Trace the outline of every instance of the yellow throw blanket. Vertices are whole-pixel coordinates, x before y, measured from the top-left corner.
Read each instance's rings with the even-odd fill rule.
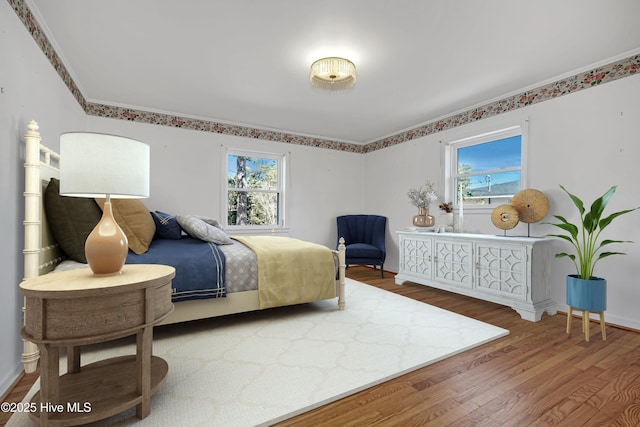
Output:
[[[335,264],[332,251],[324,246],[292,238],[275,236],[232,236],[232,238],[248,246],[256,253],[258,262],[258,285],[260,309],[308,302],[332,298],[336,296]]]

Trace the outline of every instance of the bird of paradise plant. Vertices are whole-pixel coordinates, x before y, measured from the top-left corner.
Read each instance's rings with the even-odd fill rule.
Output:
[[[558,237],[571,243],[575,250],[575,254],[563,252],[555,255],[556,258],[568,257],[574,262],[579,279],[590,280],[594,275],[594,269],[597,262],[602,259],[614,255],[625,255],[625,253],[617,251],[601,251],[602,248],[611,244],[622,243],[633,243],[626,240],[613,240],[607,239],[599,240],[602,232],[615,218],[639,209],[640,207],[619,211],[602,218],[605,208],[616,190],[617,186],[613,186],[603,195],[595,200],[588,211],[584,208],[584,202],[578,197],[570,192],[560,184],[561,189],[566,192],[580,213],[580,222],[576,224],[570,222],[561,215],[553,215],[560,223],[546,223],[564,230],[567,234],[548,234],[548,236]]]

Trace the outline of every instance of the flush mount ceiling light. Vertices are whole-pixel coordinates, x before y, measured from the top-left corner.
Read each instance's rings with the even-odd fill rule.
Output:
[[[334,90],[339,90],[346,89],[354,85],[356,81],[356,69],[354,63],[346,59],[338,57],[326,57],[316,61],[311,65],[310,74],[310,81],[312,85],[323,89]]]

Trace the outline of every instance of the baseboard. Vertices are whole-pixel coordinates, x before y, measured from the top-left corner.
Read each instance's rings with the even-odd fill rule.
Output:
[[[615,322],[615,317],[613,322],[607,319],[606,312],[605,313],[605,322],[607,326],[612,327],[623,330],[638,333],[640,333],[640,329],[635,328],[628,326],[622,325]],[[582,319],[581,312],[574,312],[572,317],[578,319]],[[590,317],[590,321],[592,321],[599,324],[600,322],[599,317]],[[558,310],[557,313],[562,314],[566,316],[569,315],[567,311]]]

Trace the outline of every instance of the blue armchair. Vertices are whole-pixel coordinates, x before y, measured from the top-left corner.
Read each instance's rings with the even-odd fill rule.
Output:
[[[383,216],[359,214],[360,215],[346,215],[337,217],[338,241],[341,236],[345,239],[346,253],[346,264],[347,268],[350,264],[359,265],[372,265],[373,267],[380,266],[381,273],[381,277],[384,277],[383,265],[386,257],[385,238],[387,218]]]

